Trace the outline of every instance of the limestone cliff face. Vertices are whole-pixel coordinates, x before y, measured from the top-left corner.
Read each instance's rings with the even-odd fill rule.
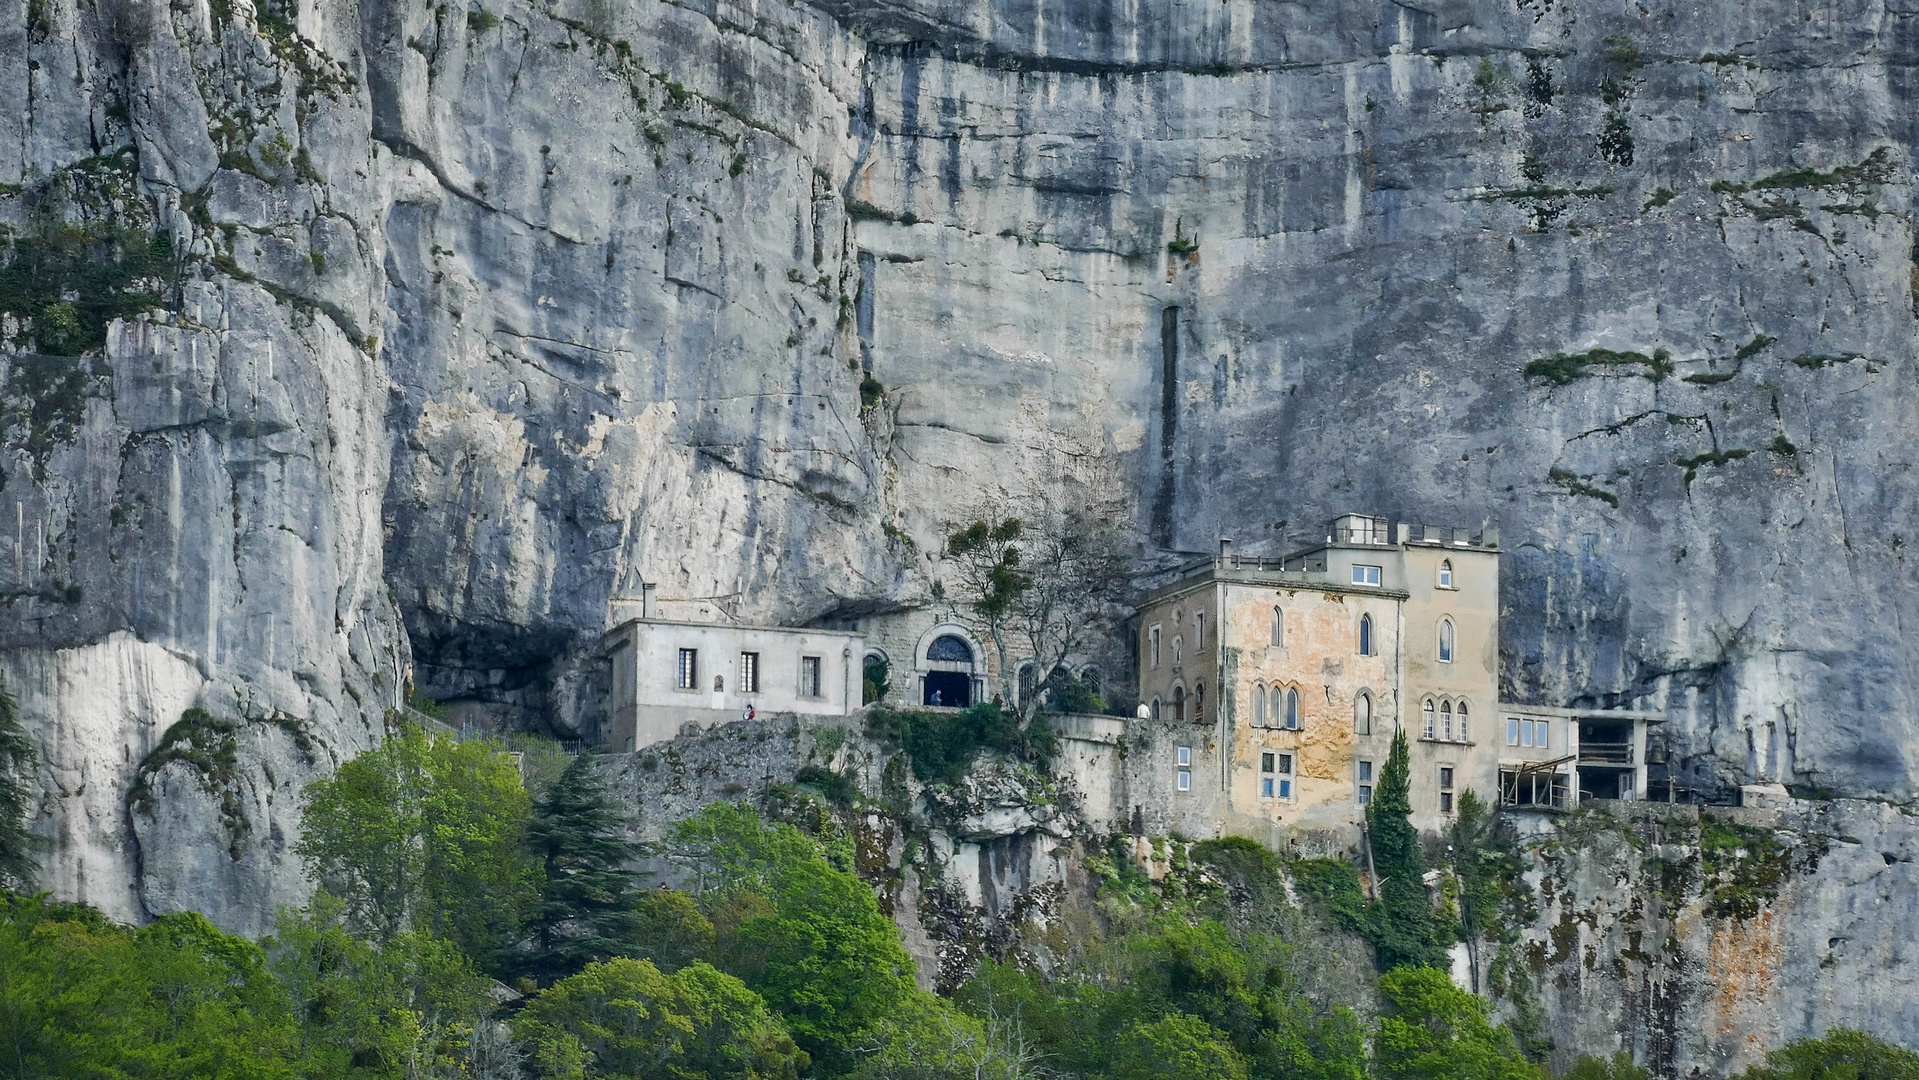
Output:
[[[987,498],[1121,496],[1154,547],[1276,550],[1349,507],[1500,528],[1507,545],[1505,667],[1512,695],[1669,707],[1673,747],[1697,781],[1770,780],[1910,800],[1919,757],[1911,647],[1897,629],[1919,615],[1909,566],[1914,17],[1902,3],[1593,6],[1577,1],[1104,5],[426,1],[36,0],[1,12],[0,222],[56,264],[121,267],[118,310],[84,274],[49,295],[10,278],[6,295],[0,650],[41,746],[54,887],[125,917],[195,905],[242,929],[303,888],[286,853],[302,781],[370,740],[410,674],[434,696],[492,702],[569,727],[592,724],[571,692],[611,599],[648,581],[761,618],[802,619],[923,599],[943,523]],[[194,705],[225,726],[162,736]]]

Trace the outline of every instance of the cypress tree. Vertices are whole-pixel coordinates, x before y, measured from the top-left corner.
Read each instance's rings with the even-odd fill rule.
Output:
[[[1366,813],[1378,883],[1378,899],[1369,913],[1378,968],[1385,970],[1404,965],[1444,967],[1447,959],[1436,931],[1436,922],[1422,877],[1426,869],[1416,829],[1411,825],[1409,747],[1404,729],[1396,732],[1387,760]]]
[[[0,885],[23,889],[30,886],[37,872],[36,853],[42,842],[29,832],[25,820],[32,798],[28,785],[20,776],[32,765],[36,757],[32,744],[21,727],[16,702],[0,681]]]
[[[625,866],[637,853],[637,846],[625,839],[622,819],[591,767],[591,756],[584,754],[574,760],[536,804],[526,832],[529,848],[542,865],[543,883],[527,924],[530,954],[522,968],[545,983],[580,972],[588,964],[634,953],[640,922],[633,903],[637,875]]]

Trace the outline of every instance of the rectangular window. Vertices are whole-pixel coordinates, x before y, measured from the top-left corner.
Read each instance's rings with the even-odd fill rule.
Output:
[[[1377,586],[1381,584],[1381,566],[1371,565],[1353,564],[1352,569],[1352,584],[1359,585]]]
[[[805,697],[817,698],[822,696],[822,665],[821,658],[816,656],[803,656],[802,661],[800,694]]]
[[[1549,748],[1549,734],[1550,720],[1545,720],[1534,721],[1534,746],[1543,749]]]
[[[1358,801],[1360,805],[1369,805],[1372,799],[1373,788],[1369,785],[1361,785],[1358,789]]]
[[[1358,779],[1360,783],[1364,784],[1371,783],[1373,776],[1373,765],[1372,761],[1362,760],[1358,762]]]
[[[1206,641],[1205,633],[1206,627],[1205,616],[1202,612],[1194,615],[1196,648],[1204,648]]]
[[[1187,792],[1191,790],[1191,771],[1184,769],[1180,769],[1177,774],[1177,790],[1181,792]]]
[[[1522,721],[1516,718],[1508,718],[1507,725],[1507,745],[1516,747],[1519,743],[1520,734],[1519,729]]]
[[[1524,720],[1520,722],[1520,734],[1519,741],[1521,746],[1530,747],[1534,745],[1534,725],[1531,721]]]
[[[1150,629],[1149,636],[1150,667],[1157,668],[1161,665],[1161,629],[1158,625]]]
[[[1261,753],[1261,772],[1267,773],[1271,773],[1275,771],[1275,754],[1268,752]]]
[[[1291,774],[1293,771],[1293,755],[1282,753],[1277,755],[1278,759],[1277,764],[1278,766],[1277,771],[1282,774]]]
[[[1450,789],[1453,787],[1454,771],[1453,767],[1441,767],[1439,771],[1440,773],[1440,787],[1443,789]]]
[[[1293,782],[1289,779],[1281,779],[1279,785],[1279,798],[1284,799],[1288,799],[1292,798],[1292,792]]]
[[[1270,776],[1263,776],[1260,781],[1260,793],[1262,797],[1270,798],[1275,796],[1275,778]]]
[[[1177,764],[1182,768],[1190,767],[1191,763],[1191,750],[1190,746],[1177,746]]]
[[[697,649],[681,648],[678,652],[677,686],[681,689],[691,690],[697,688]]]
[[[761,692],[759,654],[755,652],[741,652],[738,682],[739,691],[744,694],[756,694]]]
[[[1453,793],[1449,791],[1443,791],[1440,795],[1440,809],[1442,813],[1449,813],[1453,812]]]

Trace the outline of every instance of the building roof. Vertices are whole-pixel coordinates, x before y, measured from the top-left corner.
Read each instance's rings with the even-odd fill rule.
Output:
[[[1194,590],[1215,582],[1263,587],[1312,590],[1333,593],[1407,599],[1410,595],[1407,591],[1374,586],[1357,586],[1328,579],[1321,571],[1283,569],[1285,560],[1273,558],[1245,558],[1229,556],[1200,559],[1177,568],[1174,580],[1149,592],[1140,605],[1144,608],[1185,592]]]
[[[713,630],[729,630],[760,633],[780,633],[825,636],[836,636],[849,639],[858,639],[864,637],[860,632],[807,627],[798,627],[736,623],[704,622],[688,620],[674,620],[655,617],[632,617],[617,624],[605,633],[609,635],[627,627],[640,624]]]

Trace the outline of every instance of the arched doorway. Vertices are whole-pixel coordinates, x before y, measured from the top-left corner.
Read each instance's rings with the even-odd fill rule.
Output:
[[[945,633],[934,637],[925,650],[926,667],[922,676],[922,704],[934,706],[965,707],[973,703],[975,660],[972,646],[958,634]]]

